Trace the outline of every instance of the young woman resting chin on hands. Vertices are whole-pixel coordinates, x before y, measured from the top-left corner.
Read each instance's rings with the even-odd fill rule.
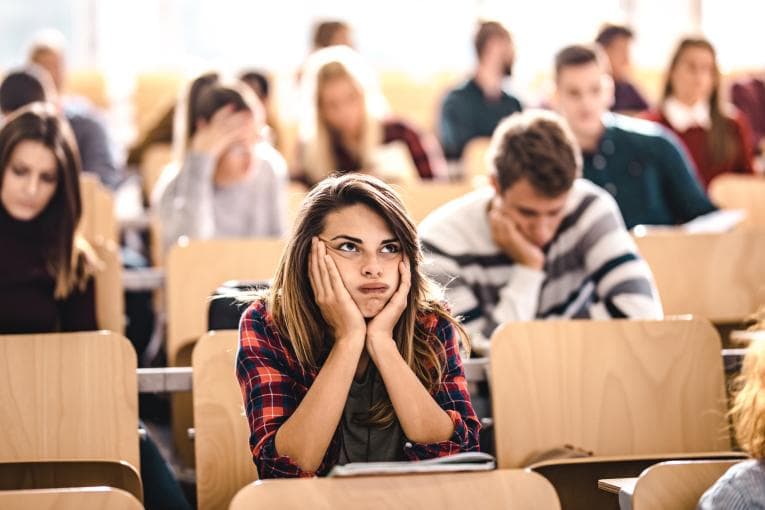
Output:
[[[261,478],[325,475],[333,466],[350,462],[416,460],[478,450],[479,423],[470,401],[459,352],[460,339],[468,342],[460,325],[432,295],[433,284],[420,273],[421,254],[415,228],[394,191],[380,180],[360,173],[322,180],[306,198],[270,290],[257,296],[241,319],[237,371],[251,432],[250,447]]]

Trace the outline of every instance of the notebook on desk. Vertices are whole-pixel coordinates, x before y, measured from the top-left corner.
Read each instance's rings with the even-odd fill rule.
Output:
[[[332,477],[343,477],[381,475],[423,473],[455,472],[472,471],[486,471],[495,469],[496,463],[493,456],[482,452],[464,452],[458,454],[419,461],[385,462],[358,462],[334,467],[327,476]]]

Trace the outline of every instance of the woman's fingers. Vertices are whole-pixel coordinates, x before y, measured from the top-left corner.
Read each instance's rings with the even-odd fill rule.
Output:
[[[333,292],[338,299],[345,294],[350,295],[343,282],[338,269],[333,259],[328,255],[325,256]]]
[[[320,240],[317,241],[318,247],[319,268],[320,270],[321,280],[324,291],[327,295],[333,294],[335,299],[337,299],[337,293],[334,292],[329,272],[327,261],[328,257],[325,244]]]
[[[321,273],[319,263],[318,239],[314,238],[312,240],[311,253],[309,258],[310,274],[310,279],[314,289],[314,294],[317,301],[323,301],[325,298],[325,290],[322,283]]]

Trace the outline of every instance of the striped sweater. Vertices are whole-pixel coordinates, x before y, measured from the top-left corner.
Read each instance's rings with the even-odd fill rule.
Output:
[[[662,317],[662,309],[649,267],[639,256],[634,242],[625,228],[618,208],[612,197],[595,185],[579,178],[573,185],[564,212],[564,217],[553,239],[545,249],[546,260],[542,272],[515,263],[493,242],[487,214],[489,204],[494,195],[492,187],[478,190],[445,205],[432,213],[421,223],[419,231],[426,257],[425,271],[446,289],[446,296],[455,315],[460,315],[478,353],[488,348],[487,341],[496,327],[503,322],[559,318],[632,318],[655,319]]]

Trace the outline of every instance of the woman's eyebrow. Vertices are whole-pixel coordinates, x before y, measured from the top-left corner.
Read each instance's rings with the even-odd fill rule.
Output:
[[[358,244],[363,244],[363,242],[361,239],[346,235],[342,234],[334,237],[329,241],[333,241],[339,239],[345,239]]]

